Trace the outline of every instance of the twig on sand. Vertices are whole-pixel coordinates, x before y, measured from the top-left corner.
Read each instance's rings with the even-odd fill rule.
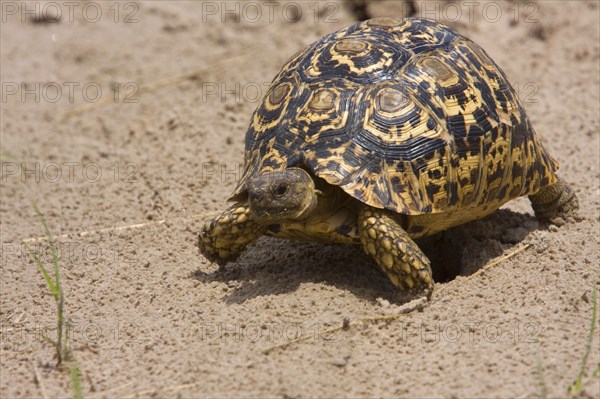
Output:
[[[511,258],[533,245],[531,243],[527,243],[521,245],[510,252],[496,259],[490,263],[484,266],[472,274],[466,277],[463,281],[464,282],[468,281],[496,267],[505,261]],[[449,286],[446,285],[437,290],[437,294],[439,294],[445,290]]]
[[[296,343],[300,342],[305,341],[314,336],[314,334],[306,334],[298,338],[293,339],[270,347],[262,351],[266,355],[277,349],[284,349]],[[344,319],[342,325],[323,330],[320,334],[326,336],[340,330],[348,328],[350,324],[354,324],[358,322],[348,322],[348,319]]]
[[[139,88],[138,93],[154,91],[156,89],[186,80],[199,79],[200,74],[213,70],[219,70],[228,64],[243,60],[253,55],[248,53],[233,57],[226,57],[221,61],[216,62],[200,68],[193,71],[172,76],[149,83]],[[89,111],[103,105],[114,102],[113,98],[109,96],[93,103],[88,103],[74,107],[66,111],[62,116],[64,118],[77,114]]]
[[[484,267],[478,270],[474,273],[468,276],[464,281],[467,281],[483,273],[492,269],[500,264],[506,260],[529,248],[533,244],[529,243],[521,245],[512,251],[505,255],[484,266]]]
[[[327,335],[350,328],[352,326],[364,323],[382,321],[393,320],[428,306],[429,302],[425,296],[414,300],[403,305],[393,314],[372,316],[359,319],[351,322],[349,319],[344,319],[341,325],[329,328],[322,331],[322,334]],[[292,345],[306,340],[314,336],[314,334],[310,333],[295,339],[287,341],[283,343],[272,346],[264,350],[262,354],[268,354],[274,350],[279,349],[284,349]]]
[[[54,238],[68,238],[72,236],[80,237],[84,237],[89,235],[110,232],[124,231],[134,229],[138,229],[150,226],[157,225],[161,225],[169,221],[175,219],[164,219],[155,221],[114,227],[104,228],[96,230],[92,230],[75,233],[68,233],[60,235],[54,236]],[[21,240],[22,243],[36,242],[48,240],[48,236],[39,236],[37,237],[32,237]],[[202,213],[189,216],[188,219],[199,219],[212,214],[207,212],[208,213]]]

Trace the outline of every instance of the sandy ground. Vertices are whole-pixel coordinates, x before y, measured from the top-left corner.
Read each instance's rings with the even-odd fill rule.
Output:
[[[197,254],[195,244],[201,217],[222,209],[239,173],[248,118],[274,75],[288,56],[324,35],[355,22],[358,14],[337,2],[262,3],[157,1],[51,3],[2,1],[1,48],[1,147],[2,152],[0,310],[1,340],[0,397],[70,397],[68,375],[54,367],[53,349],[41,339],[43,333],[54,335],[55,306],[22,240],[44,235],[31,204],[34,200],[45,214],[59,249],[72,348],[84,375],[83,386],[85,397],[489,397],[500,398],[565,397],[580,368],[592,313],[593,291],[599,288],[599,3],[595,1],[562,1],[469,3],[416,2],[417,15],[443,20],[484,47],[508,74],[548,150],[562,163],[561,175],[572,183],[580,198],[582,222],[547,228],[538,224],[526,199],[515,200],[496,214],[422,243],[436,268],[437,285],[430,305],[421,311],[370,323],[359,320],[399,312],[394,289],[360,248],[262,238],[237,261],[219,270]],[[581,397],[600,398],[600,382],[589,375],[599,362],[599,337],[596,329]],[[369,15],[405,15],[411,8],[400,2],[381,1],[361,10]],[[48,244],[42,240],[29,242],[49,262]],[[350,320],[350,328],[328,333],[345,320]],[[25,11],[39,9],[38,18]],[[292,339],[309,334],[303,343]],[[496,266],[474,275],[490,263]],[[60,22],[47,21],[60,13]],[[496,262],[516,250],[514,257]]]

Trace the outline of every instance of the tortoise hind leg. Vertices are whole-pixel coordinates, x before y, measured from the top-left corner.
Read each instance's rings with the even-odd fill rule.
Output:
[[[577,211],[579,207],[577,198],[575,193],[572,189],[569,184],[559,177],[555,184],[543,188],[536,194],[529,196],[535,215],[540,219],[546,221],[551,221],[559,217],[566,219],[569,217],[578,218]]]
[[[222,265],[235,260],[247,246],[258,239],[265,231],[266,227],[255,222],[249,207],[247,204],[237,203],[227,209],[220,214],[205,223],[202,228],[199,237],[199,248],[202,255],[210,261]]]
[[[395,219],[384,210],[363,206],[358,215],[358,222],[360,239],[365,251],[373,257],[381,269],[386,273],[393,284],[402,290],[420,292],[425,290],[428,295],[433,287],[433,282],[429,259],[426,256]]]

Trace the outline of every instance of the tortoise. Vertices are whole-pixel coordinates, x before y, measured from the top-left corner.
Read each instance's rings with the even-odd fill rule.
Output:
[[[276,76],[264,98],[253,114],[245,138],[245,160],[243,173],[230,199],[234,204],[203,224],[199,237],[199,250],[207,259],[220,265],[236,259],[246,246],[264,235],[285,238],[337,243],[360,244],[398,289],[412,293],[431,293],[433,283],[430,261],[413,240],[489,215],[511,199],[528,195],[537,218],[547,221],[574,216],[578,208],[577,197],[568,184],[556,175],[559,164],[544,148],[506,76],[481,47],[439,22],[417,18],[376,18],[359,23],[325,36],[293,56]]]

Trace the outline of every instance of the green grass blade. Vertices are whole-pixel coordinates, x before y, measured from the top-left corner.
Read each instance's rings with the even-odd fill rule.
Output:
[[[34,259],[38,266],[45,280],[47,285],[56,299],[58,299],[58,287],[54,283],[48,273],[45,267],[38,256],[31,249],[27,243],[25,243],[25,248]]]
[[[57,345],[56,341],[53,340],[44,334],[43,333],[42,338],[53,346],[57,346]]]
[[[59,269],[57,252],[53,237],[47,225],[46,220],[44,216],[40,211],[35,203],[33,203],[33,206],[37,215],[41,222],[43,226],[50,245],[53,260],[55,275],[55,282],[58,289],[59,294],[61,294]]]
[[[83,399],[83,395],[81,385],[81,372],[77,363],[70,349],[69,342],[68,331],[65,333],[64,303],[64,299],[60,279],[60,270],[57,249],[52,234],[47,225],[45,217],[40,211],[35,203],[32,204],[38,217],[42,224],[51,249],[54,267],[54,282],[38,255],[25,243],[25,247],[36,262],[45,280],[47,285],[52,293],[57,307],[57,339],[55,341],[44,335],[41,336],[56,348],[57,360],[57,367],[61,364],[64,359],[67,362],[70,379],[70,383],[74,399]]]
[[[584,355],[582,359],[580,369],[577,377],[573,384],[570,386],[570,390],[571,394],[576,394],[580,392],[583,387],[583,380],[588,360],[592,345],[593,337],[595,330],[597,319],[597,291],[595,288],[593,291],[593,300],[592,315],[591,322],[587,339],[584,351]]]
[[[71,387],[73,392],[73,399],[83,399],[83,395],[81,387],[81,373],[79,368],[76,363],[72,363],[69,368],[70,374]]]
[[[54,267],[54,281],[51,279],[47,270],[37,255],[26,246],[31,255],[33,256],[41,270],[46,282],[54,296],[57,307],[57,337],[55,346],[57,353],[58,364],[60,365],[67,351],[63,343],[63,326],[64,322],[63,317],[63,298],[61,285],[57,250],[51,233],[47,225],[45,217],[34,202],[33,207],[38,217],[44,228],[44,230],[49,242],[52,254]]]
[[[15,158],[10,152],[6,151],[0,151],[0,158],[12,159],[16,159]]]

